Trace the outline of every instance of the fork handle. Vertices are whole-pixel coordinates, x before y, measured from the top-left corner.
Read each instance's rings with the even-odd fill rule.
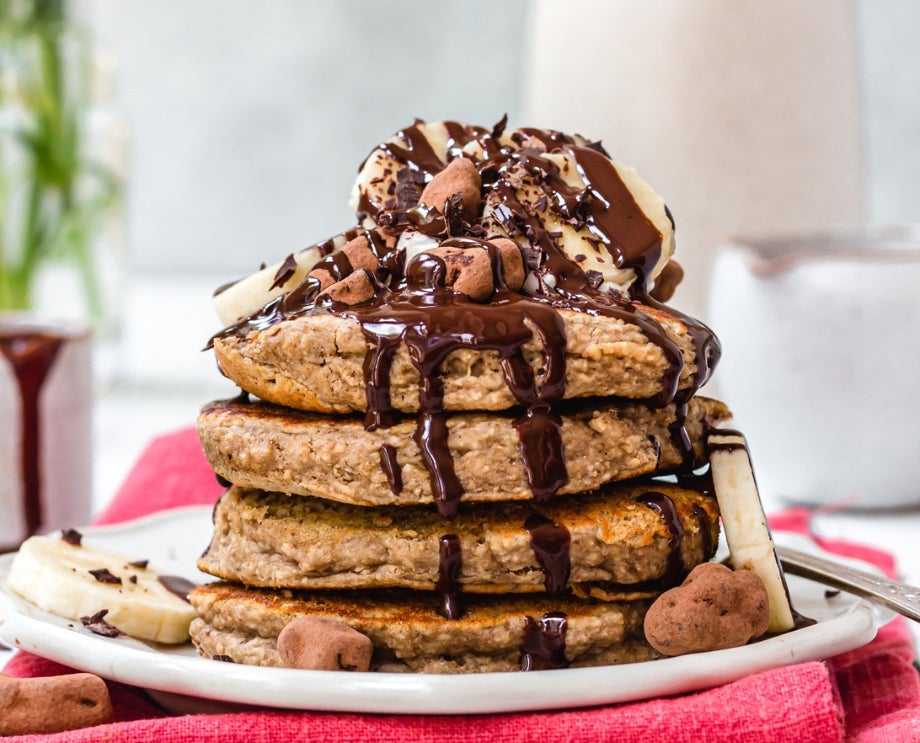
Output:
[[[777,546],[776,550],[784,569],[790,573],[828,585],[835,587],[883,605],[898,613],[920,623],[920,588],[901,582],[892,580],[790,548]]]

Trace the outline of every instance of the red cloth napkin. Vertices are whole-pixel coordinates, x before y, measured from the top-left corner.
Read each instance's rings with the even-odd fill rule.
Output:
[[[920,740],[920,678],[912,664],[914,653],[904,620],[900,618],[881,629],[873,643],[823,662],[810,662],[765,672],[710,690],[677,697],[575,711],[474,716],[400,716],[271,711],[248,711],[229,714],[170,716],[152,703],[142,690],[109,682],[116,720],[107,725],[48,736],[28,736],[6,740],[90,742],[99,740],[184,742],[235,741],[274,743],[281,740],[356,741],[393,740],[510,742],[515,741],[610,741],[646,743],[653,741],[760,741],[802,743],[849,740],[865,743]],[[97,523],[112,523],[174,506],[213,503],[222,491],[206,462],[193,429],[154,439]],[[21,677],[59,674],[70,670],[30,654],[18,653],[8,664],[4,672]],[[867,560],[891,575],[895,569],[890,555],[867,547],[825,540],[821,543],[827,550]],[[808,512],[796,508],[772,519],[773,528],[808,532]]]

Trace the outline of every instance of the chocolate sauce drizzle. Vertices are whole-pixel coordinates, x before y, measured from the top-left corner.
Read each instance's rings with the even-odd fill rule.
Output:
[[[545,590],[550,594],[559,594],[566,588],[570,574],[570,533],[565,526],[556,523],[541,514],[535,513],[526,518],[524,526],[529,535],[534,554],[543,571]]]
[[[711,559],[715,552],[715,545],[709,519],[705,510],[698,504],[694,504],[692,510],[693,513],[698,522],[700,531],[703,560],[707,561]]]
[[[569,664],[565,655],[567,624],[566,615],[562,612],[551,612],[543,615],[538,622],[531,617],[525,617],[525,629],[521,649],[521,666],[523,671],[533,671],[566,668]]]
[[[732,452],[738,450],[748,451],[745,438],[742,433],[736,430],[723,428],[718,428],[711,431],[711,435],[707,440],[708,452],[719,451]],[[716,442],[712,441],[711,436],[725,436],[738,437],[742,441],[734,442]]]
[[[402,491],[403,487],[402,472],[398,462],[396,449],[391,444],[382,444],[379,450],[379,453],[382,469],[386,477],[391,492],[395,495],[399,495]]]
[[[440,613],[449,620],[459,619],[462,615],[463,611],[460,601],[460,593],[462,589],[459,579],[462,572],[462,547],[459,538],[451,533],[440,537],[439,542],[439,572],[435,587],[442,596],[442,604]]]
[[[62,338],[41,333],[27,333],[0,334],[0,351],[8,360],[16,378],[20,400],[20,440],[21,444],[20,467],[22,481],[23,509],[26,537],[39,532],[43,524],[41,469],[42,434],[41,430],[40,399],[43,386],[56,358],[62,342]]]
[[[551,404],[561,399],[565,388],[565,335],[561,317],[548,306],[504,289],[496,294],[490,305],[481,305],[446,290],[436,289],[432,292],[391,295],[388,302],[342,310],[342,314],[354,316],[360,322],[369,346],[364,365],[367,384],[367,409],[365,425],[369,430],[392,425],[399,419],[389,395],[389,373],[395,351],[404,343],[420,376],[419,409],[414,437],[429,473],[431,486],[440,512],[449,519],[456,515],[463,488],[456,475],[448,442],[447,414],[443,404],[443,384],[437,370],[451,352],[464,348],[498,351],[507,385],[525,412],[514,423],[521,440],[521,452],[534,496],[538,501],[551,497],[568,480],[561,440],[561,419],[551,409]],[[523,347],[532,339],[531,322],[546,349],[546,371],[539,383],[524,356]],[[500,308],[501,323],[497,321],[496,308]]]
[[[648,294],[648,277],[661,258],[662,235],[639,206],[600,144],[583,145],[565,133],[525,128],[511,135],[518,147],[502,144],[503,121],[491,130],[447,122],[447,159],[440,159],[418,120],[380,148],[403,168],[402,187],[420,186],[436,175],[475,138],[485,154],[478,166],[490,215],[469,223],[446,219],[422,203],[409,207],[413,198],[386,198],[381,204],[361,189],[358,215],[370,215],[390,235],[389,245],[376,230],[348,235],[365,234],[381,266],[376,275],[381,287],[371,301],[354,306],[318,301],[319,281],[308,277],[299,286],[215,336],[243,336],[286,319],[312,313],[329,313],[356,319],[365,336],[366,429],[389,428],[400,418],[390,397],[390,374],[396,351],[404,345],[420,379],[415,435],[439,510],[447,519],[456,516],[463,492],[449,447],[449,427],[439,369],[452,352],[466,348],[498,353],[507,386],[521,410],[514,422],[528,483],[536,501],[546,501],[568,482],[560,419],[554,407],[565,395],[565,335],[560,308],[617,319],[639,327],[649,341],[660,348],[666,362],[659,393],[645,403],[658,408],[675,402],[678,416],[669,431],[689,470],[695,462],[685,424],[687,402],[708,377],[720,354],[717,340],[707,326],[667,308],[687,326],[695,353],[696,372],[681,389],[684,354],[649,310],[662,307]],[[478,304],[443,287],[444,263],[427,253],[405,265],[405,251],[397,250],[392,235],[411,227],[455,248],[489,250],[496,290],[488,304]],[[547,230],[537,211],[518,193],[522,177],[542,190],[541,205],[577,228],[585,228],[585,239],[605,250],[614,266],[635,271],[634,299],[602,290],[596,277],[590,277],[560,248],[559,233]],[[535,285],[512,292],[503,285],[499,252],[484,239],[505,234],[523,237],[533,247],[521,249]],[[585,185],[570,187],[551,152],[568,152]],[[351,269],[344,254],[332,252],[315,265],[339,279]],[[544,351],[543,372],[538,376],[522,351],[535,335]],[[381,465],[386,472],[392,463],[381,449]]]
[[[656,491],[649,491],[637,497],[636,500],[657,512],[669,531],[670,536],[668,542],[669,551],[666,570],[662,577],[665,582],[677,585],[682,581],[686,574],[681,551],[684,530],[674,503],[666,494]]]

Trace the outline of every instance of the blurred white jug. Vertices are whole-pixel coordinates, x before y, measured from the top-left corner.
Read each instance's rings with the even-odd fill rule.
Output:
[[[709,297],[708,319],[723,344],[723,358],[715,375],[720,395],[735,413],[735,426],[747,435],[761,490],[770,496],[808,504],[837,504],[862,508],[888,508],[920,503],[920,228],[914,227],[865,229],[782,237],[739,238],[716,254]]]
[[[686,272],[672,304],[697,317],[703,306],[713,250],[734,234],[766,231],[805,231],[828,225],[855,225],[861,221],[862,191],[856,32],[852,3],[835,0],[773,0],[649,0],[645,1],[542,0],[534,6],[525,73],[526,123],[599,137],[615,159],[634,166],[668,204],[676,220],[677,258]]]

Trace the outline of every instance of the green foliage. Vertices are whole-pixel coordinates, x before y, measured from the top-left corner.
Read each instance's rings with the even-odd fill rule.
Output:
[[[49,261],[69,261],[80,275],[90,316],[99,319],[103,310],[93,262],[93,249],[106,213],[121,196],[121,183],[102,166],[88,159],[85,132],[89,98],[90,48],[84,35],[68,21],[63,0],[0,0],[0,122],[0,309],[30,309],[38,271]]]

